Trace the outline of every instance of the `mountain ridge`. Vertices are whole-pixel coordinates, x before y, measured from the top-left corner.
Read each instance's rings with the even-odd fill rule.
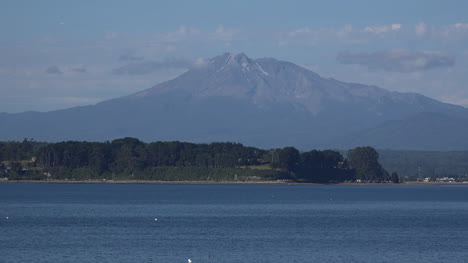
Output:
[[[130,136],[149,141],[160,140],[183,140],[197,142],[234,141],[260,147],[271,147],[294,146],[300,148],[328,148],[348,134],[354,134],[371,129],[390,121],[403,120],[424,112],[440,113],[449,118],[468,119],[468,109],[460,106],[444,103],[416,93],[402,93],[357,83],[349,83],[322,77],[316,73],[292,63],[270,58],[251,59],[244,54],[226,53],[203,61],[177,77],[136,93],[91,105],[43,113],[24,113],[0,115],[0,122],[5,124],[0,130],[0,140],[21,139],[25,137],[41,140],[107,140],[120,137]],[[424,149],[439,149],[440,144],[433,148],[421,145]],[[452,141],[448,147],[458,147]],[[377,141],[374,146],[386,145]],[[36,127],[31,132],[28,126]],[[349,147],[341,142],[342,147]]]

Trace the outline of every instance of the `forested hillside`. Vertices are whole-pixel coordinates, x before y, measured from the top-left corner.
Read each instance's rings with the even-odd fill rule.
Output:
[[[423,178],[429,177],[431,178],[447,176],[454,177],[463,177],[467,178],[468,170],[468,151],[451,151],[447,152],[425,151],[409,151],[387,150],[379,150],[380,156],[380,161],[386,170],[398,172],[399,175],[414,180],[419,176]]]
[[[20,142],[0,142],[0,177],[10,180],[130,180],[191,181],[258,181],[287,180],[299,182],[309,182],[328,183],[361,180],[379,182],[393,180],[379,164],[377,151],[369,147],[362,147],[352,150],[349,164],[339,152],[330,150],[301,152],[292,147],[266,150],[247,146],[237,143],[221,143],[199,144],[175,141],[146,143],[134,138],[124,138],[108,142],[81,142],[73,141],[54,143],[44,143],[27,140]]]

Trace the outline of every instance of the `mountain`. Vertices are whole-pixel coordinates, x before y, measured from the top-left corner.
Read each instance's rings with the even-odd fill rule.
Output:
[[[438,114],[437,118],[460,124],[452,126],[458,130],[447,129],[441,134],[433,133],[408,145],[415,149],[460,149],[460,144],[449,140],[453,132],[467,127],[468,109],[458,106],[440,102],[419,94],[392,92],[377,87],[328,79],[295,64],[270,58],[252,59],[243,54],[227,53],[207,60],[177,77],[148,89],[128,96],[106,101],[93,105],[43,113],[27,112],[16,114],[0,114],[0,140],[21,140],[26,137],[49,141],[74,140],[109,140],[126,136],[136,137],[146,141],[167,140],[176,140],[198,142],[223,141],[234,141],[265,148],[291,145],[303,149],[370,144],[377,147],[394,148],[387,141],[389,135],[397,148],[405,147],[395,143],[412,141],[408,132],[391,133],[393,127],[400,127],[402,122],[420,120],[420,114]],[[434,124],[430,121],[415,121],[411,133],[432,129]],[[363,134],[372,134],[372,140]]]
[[[423,112],[401,120],[388,121],[374,127],[355,133],[346,135],[339,139],[335,139],[334,147],[339,148],[350,148],[365,145],[377,145],[382,149],[407,150],[415,149],[422,150],[431,150],[435,149],[440,151],[463,150],[468,149],[468,142],[467,138],[468,130],[468,119],[448,116],[444,114]]]

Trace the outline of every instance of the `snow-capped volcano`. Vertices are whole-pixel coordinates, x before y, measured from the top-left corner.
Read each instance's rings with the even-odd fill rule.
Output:
[[[345,147],[356,144],[367,144],[363,136],[344,136],[348,134],[357,134],[365,130],[373,138],[372,145],[379,146],[379,134],[373,134],[373,127],[388,127],[387,122],[409,119],[422,113],[438,113],[436,120],[446,116],[463,124],[455,127],[468,127],[468,110],[462,107],[440,102],[419,94],[393,92],[373,86],[342,82],[334,79],[324,78],[309,70],[292,63],[271,58],[252,59],[242,53],[237,54],[225,53],[197,64],[186,72],[175,78],[138,93],[89,106],[45,113],[0,114],[0,121],[4,124],[0,129],[0,140],[31,138],[53,141],[74,139],[85,140],[106,140],[126,136],[133,136],[147,141],[164,140],[179,140],[199,142],[222,141],[235,141],[262,147],[271,147],[291,145],[301,148],[320,147]],[[414,144],[412,148],[437,149],[429,144]],[[468,136],[465,144],[453,144],[453,149],[468,148]],[[426,121],[421,129],[432,129],[435,124]],[[381,134],[387,129],[378,128],[375,132]],[[437,138],[424,138],[424,140],[434,140]],[[346,138],[345,142],[338,138]],[[361,138],[353,142],[353,138]],[[31,126],[34,130],[25,128]]]

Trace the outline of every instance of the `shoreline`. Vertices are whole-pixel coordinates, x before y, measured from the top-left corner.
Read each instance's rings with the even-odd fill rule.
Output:
[[[75,181],[67,180],[2,180],[0,183],[32,183],[55,184],[156,184],[161,185],[165,184],[174,185],[312,185],[335,186],[436,186],[459,185],[464,185],[468,186],[468,183],[443,183],[433,182],[435,183],[426,182],[422,183],[418,182],[408,182],[396,184],[394,183],[332,183],[328,184],[320,183],[302,183],[287,181],[162,181],[140,180],[79,180]]]

